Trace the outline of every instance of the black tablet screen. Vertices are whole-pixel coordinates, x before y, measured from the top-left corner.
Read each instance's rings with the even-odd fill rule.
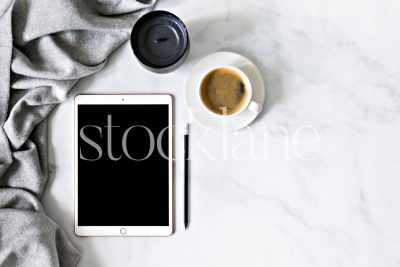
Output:
[[[168,130],[169,120],[168,105],[108,105],[87,104],[78,106],[77,153],[78,160],[77,171],[78,226],[169,226],[169,193]]]

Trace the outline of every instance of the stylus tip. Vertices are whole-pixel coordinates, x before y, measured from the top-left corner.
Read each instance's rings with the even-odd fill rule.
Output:
[[[189,133],[189,124],[185,124],[184,129],[184,135],[188,135]]]
[[[185,230],[187,230],[188,226],[187,222],[186,224],[185,222]]]

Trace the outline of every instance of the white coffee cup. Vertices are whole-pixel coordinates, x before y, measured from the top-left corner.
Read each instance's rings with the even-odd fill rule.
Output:
[[[243,71],[236,67],[230,66],[221,66],[211,69],[204,74],[198,85],[198,97],[201,104],[204,109],[211,114],[215,116],[224,117],[231,117],[236,116],[243,112],[246,109],[257,114],[261,112],[261,105],[256,102],[252,100],[252,93],[253,89],[250,81],[247,75]],[[230,114],[219,114],[209,109],[202,99],[201,95],[201,91],[202,85],[204,81],[208,74],[219,69],[228,69],[238,74],[243,82],[245,86],[245,90],[247,91],[246,98],[245,102],[239,110],[234,113]]]

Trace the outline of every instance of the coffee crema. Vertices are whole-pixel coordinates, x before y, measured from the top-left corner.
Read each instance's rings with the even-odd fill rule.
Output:
[[[204,78],[200,86],[200,97],[205,106],[211,111],[220,115],[231,115],[241,110],[246,103],[248,92],[242,77],[238,72],[228,68],[218,68],[208,73]]]

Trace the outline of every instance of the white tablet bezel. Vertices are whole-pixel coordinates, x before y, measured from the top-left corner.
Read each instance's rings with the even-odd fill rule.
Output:
[[[78,236],[168,236],[172,234],[173,230],[173,204],[172,159],[173,148],[172,139],[172,99],[171,95],[76,95],[74,103],[74,216],[75,234]],[[118,104],[122,105],[127,104],[168,104],[168,111],[169,125],[168,129],[169,137],[168,144],[169,148],[168,152],[169,164],[169,224],[168,226],[84,226],[78,226],[78,211],[77,186],[78,172],[77,168],[78,160],[78,149],[77,145],[78,135],[78,119],[77,106],[81,104]]]

